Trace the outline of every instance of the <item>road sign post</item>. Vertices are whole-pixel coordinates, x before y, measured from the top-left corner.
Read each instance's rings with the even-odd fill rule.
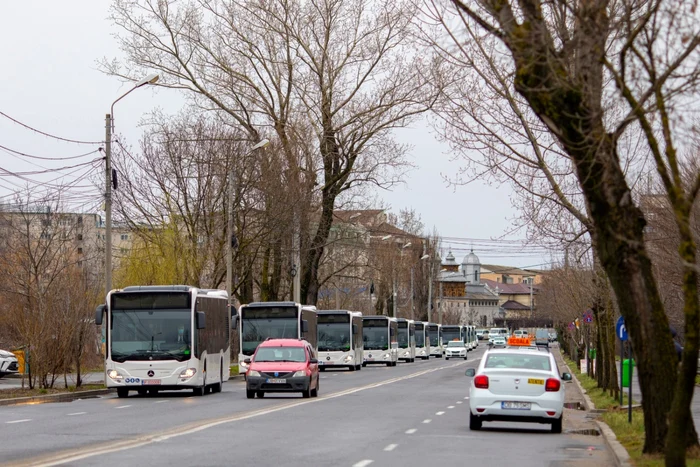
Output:
[[[618,320],[616,324],[616,334],[620,342],[620,407],[622,407],[623,401],[623,395],[624,387],[622,383],[624,378],[623,370],[624,350],[624,344],[628,339],[628,335],[623,317],[621,316]],[[631,373],[630,375],[630,389],[631,387]]]

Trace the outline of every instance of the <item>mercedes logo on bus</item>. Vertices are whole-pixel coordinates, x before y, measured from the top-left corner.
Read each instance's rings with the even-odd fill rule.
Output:
[[[147,373],[147,374],[149,377],[153,377],[154,376],[154,372],[153,370],[149,370]]]

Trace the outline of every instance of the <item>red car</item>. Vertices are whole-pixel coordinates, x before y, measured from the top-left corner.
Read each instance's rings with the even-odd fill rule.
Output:
[[[304,398],[317,397],[319,389],[319,368],[316,354],[312,346],[306,340],[286,339],[274,339],[270,338],[260,344],[252,358],[244,361],[250,366],[246,373],[246,398],[253,399],[257,393],[258,398],[263,398],[265,393],[278,393],[301,392]]]

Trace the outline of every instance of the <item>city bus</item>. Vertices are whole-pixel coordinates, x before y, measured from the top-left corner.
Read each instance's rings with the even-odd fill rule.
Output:
[[[399,359],[408,362],[415,362],[416,351],[415,330],[415,324],[413,320],[409,320],[402,318],[397,318],[398,328],[398,335]]]
[[[426,330],[427,323],[419,321],[414,322],[415,331],[416,353],[416,357],[423,359],[428,359],[430,355],[430,350],[427,337]]]
[[[469,325],[470,331],[470,337],[472,349],[475,350],[478,346],[478,340],[479,340],[477,335],[476,326],[472,325],[470,327]]]
[[[442,336],[441,329],[441,325],[434,323],[428,323],[426,326],[426,333],[429,343],[429,355],[437,357],[442,359],[443,353]]]
[[[360,370],[363,362],[363,325],[362,313],[343,310],[334,310],[330,311],[317,311],[318,325],[318,334],[317,338],[318,344],[318,357],[319,369],[323,371],[330,367],[346,367],[351,371]]]
[[[451,341],[461,341],[467,344],[467,341],[465,333],[466,329],[462,326],[458,325],[442,325],[441,329],[442,331],[442,340],[444,347]]]
[[[239,334],[239,353],[238,358],[240,374],[244,374],[248,369],[245,359],[251,357],[259,344],[269,338],[283,338],[302,339],[308,341],[317,353],[318,349],[317,340],[317,312],[315,307],[292,302],[254,302],[249,304],[240,306],[238,317],[240,323]]]
[[[362,365],[373,364],[385,364],[388,366],[396,366],[398,359],[398,323],[396,318],[384,316],[363,316],[363,331],[364,353]]]
[[[192,389],[195,395],[201,396],[209,392],[221,392],[223,382],[229,380],[231,327],[235,327],[235,318],[228,312],[228,294],[222,290],[199,289],[191,286],[173,285],[169,286],[133,286],[110,291],[106,297],[106,303],[97,307],[94,322],[100,327],[105,321],[105,386],[117,389],[118,398],[128,397],[129,391],[136,391],[139,395],[156,394],[162,390]]]

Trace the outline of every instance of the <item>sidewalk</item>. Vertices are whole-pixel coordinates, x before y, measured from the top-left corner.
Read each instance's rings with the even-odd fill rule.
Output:
[[[8,375],[0,379],[0,389],[13,389],[21,387],[22,381],[21,375]],[[83,385],[90,384],[104,384],[104,372],[88,372],[81,375]],[[54,387],[57,388],[65,388],[65,381],[63,375],[57,377]],[[76,386],[77,374],[69,374],[67,377],[68,386]],[[28,383],[25,378],[25,387],[28,387]]]

